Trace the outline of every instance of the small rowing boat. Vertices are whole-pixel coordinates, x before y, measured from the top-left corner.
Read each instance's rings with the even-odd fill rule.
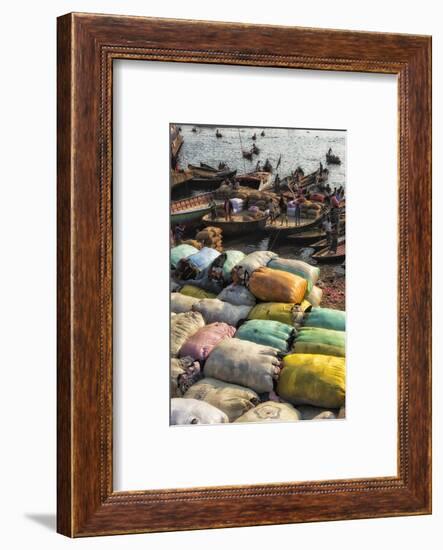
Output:
[[[331,252],[328,246],[312,255],[312,258],[316,260],[319,263],[337,263],[341,262],[345,260],[345,240],[340,244],[338,244],[336,252]]]
[[[327,247],[328,245],[326,237],[324,237],[319,240],[314,242],[309,245],[311,249],[312,248],[317,251],[321,250]],[[345,237],[344,235],[338,238],[338,243],[339,245],[345,242]]]
[[[171,224],[174,225],[180,224],[191,225],[199,222],[205,215],[209,213],[211,209],[210,204],[213,198],[213,193],[205,193],[196,196],[171,202]]]

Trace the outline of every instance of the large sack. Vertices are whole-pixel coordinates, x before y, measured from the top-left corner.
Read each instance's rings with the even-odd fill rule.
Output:
[[[305,326],[309,326],[335,330],[346,331],[346,316],[344,311],[326,308],[314,307],[305,317]]]
[[[265,266],[273,259],[277,258],[277,254],[270,251],[256,251],[249,254],[233,268],[232,275],[234,282],[242,282],[247,281],[254,271],[261,267]]]
[[[339,331],[314,327],[308,327],[304,326],[297,331],[296,343],[302,342],[309,343],[318,343],[345,348],[346,340],[346,333],[343,331]]]
[[[292,326],[294,321],[295,308],[294,304],[273,302],[266,303],[260,303],[253,307],[249,314],[248,319],[257,319],[278,321]]]
[[[315,407],[310,405],[298,405],[297,408],[301,415],[301,420],[309,420],[332,419],[336,419],[338,415],[334,411],[319,407]]]
[[[213,248],[207,247],[203,247],[202,249],[191,255],[185,258],[180,260],[177,266],[175,275],[179,274],[179,278],[184,280],[191,279],[195,279],[206,269],[207,269],[220,254],[221,253]]]
[[[316,283],[319,277],[320,269],[303,261],[295,259],[287,259],[278,257],[278,258],[270,261],[267,266],[269,268],[288,272],[301,277],[308,281],[308,290],[309,292]]]
[[[301,277],[287,272],[262,267],[254,271],[250,278],[249,285],[250,291],[259,299],[265,302],[280,302],[300,304],[302,302],[307,290],[307,281]]]
[[[208,299],[215,298],[216,294],[213,293],[200,288],[193,285],[185,284],[180,290],[180,294],[196,298],[199,300],[204,299]]]
[[[211,277],[220,278],[224,281],[225,284],[232,281],[232,276],[231,274],[232,270],[245,256],[244,252],[233,250],[229,250],[224,252],[217,257],[212,264],[211,269]]]
[[[232,326],[225,323],[216,322],[205,326],[200,329],[183,344],[179,353],[181,357],[190,356],[202,362],[205,361],[208,356],[216,345],[226,338],[232,338],[235,333],[236,329]]]
[[[198,252],[198,249],[190,245],[186,244],[182,244],[175,247],[171,248],[170,255],[170,261],[172,268],[176,268],[179,262],[184,259]]]
[[[344,404],[345,396],[345,360],[340,357],[306,354],[292,354],[286,356],[283,361],[283,368],[279,379],[277,393],[283,399],[296,405],[305,404],[328,408],[339,408]]]
[[[222,291],[217,297],[220,301],[228,302],[234,305],[239,305],[254,306],[256,303],[256,298],[245,286],[237,284],[231,284],[222,290]]]
[[[217,299],[203,299],[193,306],[195,311],[201,312],[207,324],[217,322],[223,322],[234,327],[236,327],[240,321],[246,319],[251,309],[251,306],[237,306],[220,300],[216,298]]]
[[[222,232],[222,228],[210,226],[202,230],[197,233],[195,238],[199,241],[201,240],[212,239],[218,236],[221,236]]]
[[[192,357],[184,357],[180,359],[176,358],[171,358],[170,377],[170,383],[171,397],[181,397],[197,380],[201,378],[201,370],[199,362],[194,360]]]
[[[266,422],[281,422],[298,421],[301,419],[301,415],[290,403],[280,403],[272,401],[268,401],[258,405],[241,416],[234,422],[255,422],[259,423]]]
[[[171,317],[171,357],[176,357],[185,341],[205,325],[203,317],[199,312],[191,311],[191,312],[176,314]]]
[[[280,363],[277,350],[273,348],[238,339],[234,338],[222,341],[210,354],[205,365],[205,375],[217,379],[251,388],[260,393],[273,391],[273,381],[278,378],[280,370]]]
[[[284,353],[286,353],[294,335],[294,329],[288,324],[270,320],[249,320],[240,327],[236,334],[236,338],[253,342],[263,345],[275,348]]]
[[[171,295],[171,312],[178,313],[182,313],[186,312],[191,311],[193,305],[199,301],[199,298],[192,297],[178,292],[172,292]]]
[[[205,424],[216,424],[229,422],[227,415],[223,412],[207,402],[194,399],[172,398],[171,401],[171,425]]]
[[[191,387],[187,392],[184,397],[202,400],[216,407],[224,412],[228,417],[230,422],[232,422],[260,402],[258,394],[251,389],[234,384],[230,384],[210,377],[201,380]]]
[[[313,286],[309,293],[307,294],[306,299],[313,307],[319,307],[323,296],[323,291],[320,287],[316,286]]]

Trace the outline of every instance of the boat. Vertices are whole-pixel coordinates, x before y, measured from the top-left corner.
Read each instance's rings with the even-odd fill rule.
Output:
[[[175,124],[170,124],[170,143],[171,165],[174,169],[177,163],[177,157],[184,140],[180,132]]]
[[[262,170],[266,172],[272,173],[273,172],[273,168],[271,163],[270,162],[268,158],[267,158],[264,165]]]
[[[252,151],[247,151],[243,150],[242,153],[243,158],[245,158],[249,160],[252,160],[253,155]]]
[[[219,138],[223,137],[221,133],[222,132],[219,132],[218,128],[216,131],[216,134],[215,134],[217,138]]]
[[[326,241],[326,233],[322,228],[319,227],[304,231],[298,234],[291,235],[289,238],[291,243],[295,245],[307,245],[311,246],[311,243],[317,242],[321,239]]]
[[[265,133],[263,129],[260,135],[262,136],[260,137],[265,137]]]
[[[219,216],[214,219],[208,214],[204,216],[202,220],[204,225],[207,226],[217,227],[221,228],[224,236],[237,236],[252,233],[262,232],[264,229],[266,224],[267,218],[264,214],[254,217],[249,211],[243,211],[236,214],[232,214],[232,220],[228,221],[224,219],[224,216]]]
[[[171,202],[171,224],[175,225],[179,224],[190,225],[200,222],[203,217],[210,212],[211,209],[210,204],[214,197],[213,193],[206,193],[198,195],[192,197]]]
[[[345,240],[340,244],[338,244],[336,252],[332,253],[330,252],[329,247],[326,247],[317,252],[312,255],[312,258],[316,260],[319,263],[338,263],[344,261],[346,256],[345,251]]]
[[[171,190],[182,184],[188,182],[192,180],[193,176],[192,172],[188,170],[178,170],[170,169],[170,180]]]
[[[235,179],[239,182],[241,186],[251,187],[252,188],[260,191],[264,191],[270,189],[273,185],[272,179],[272,175],[268,172],[262,171],[255,171],[246,174],[238,175]]]
[[[341,161],[339,157],[336,155],[332,154],[332,152],[330,148],[326,155],[326,163],[329,164],[341,165]]]
[[[311,230],[318,226],[330,210],[326,207],[322,207],[318,215],[314,218],[301,217],[299,224],[296,224],[294,218],[290,217],[288,225],[281,225],[281,218],[277,218],[275,222],[272,224],[268,222],[265,227],[265,231],[276,239],[292,239],[293,236],[301,234],[305,234],[307,230]],[[317,240],[321,237],[317,235]]]
[[[202,179],[211,180],[215,178],[221,181],[225,179],[230,178],[236,175],[237,170],[228,170],[230,169],[219,170],[203,163],[201,163],[200,166],[188,164],[188,170],[192,172],[194,178],[198,178]]]
[[[310,248],[312,248],[317,251],[323,249],[328,246],[327,240],[325,236],[319,240],[314,242],[310,244]],[[338,245],[339,245],[345,242],[345,237],[344,235],[338,238]]]

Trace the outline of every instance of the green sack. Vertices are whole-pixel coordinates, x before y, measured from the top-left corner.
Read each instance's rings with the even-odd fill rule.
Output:
[[[295,342],[291,350],[292,353],[309,354],[315,354],[328,355],[338,357],[345,357],[345,348],[343,347],[311,342]]]
[[[336,346],[344,348],[346,340],[346,333],[342,331],[333,330],[314,327],[305,327],[300,328],[297,334],[296,343],[302,342],[307,343],[328,344],[326,345]]]
[[[330,329],[340,331],[346,331],[346,315],[344,311],[327,308],[313,307],[311,311],[305,317],[305,326],[317,327],[326,329]]]
[[[290,354],[283,359],[283,366],[278,383],[277,392],[281,398],[296,405],[305,404],[328,408],[338,408],[345,404],[345,360],[341,357],[307,354]]]
[[[278,321],[266,320],[249,320],[238,329],[235,337],[240,339],[249,341],[264,345],[273,347],[284,353],[288,351],[288,347],[289,341],[294,333],[294,329],[289,325]]]
[[[295,304],[275,302],[267,302],[255,305],[249,314],[248,319],[252,320],[253,319],[272,320],[281,322],[293,326]]]

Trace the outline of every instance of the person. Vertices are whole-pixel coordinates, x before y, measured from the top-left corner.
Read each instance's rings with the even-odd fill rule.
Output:
[[[329,148],[328,153],[328,155],[331,155],[332,152],[332,148]]]
[[[232,204],[229,198],[226,197],[224,203],[225,220],[228,221],[232,221]]]
[[[274,187],[276,192],[279,192],[280,188],[280,179],[279,174],[277,174],[274,181]]]
[[[334,227],[331,232],[331,243],[329,249],[330,254],[335,254],[337,250],[338,238],[338,232],[337,227]]]
[[[256,133],[254,133],[252,137],[252,141],[253,139],[255,142],[256,138]]]
[[[320,176],[323,172],[323,166],[321,160],[320,162],[320,166],[319,170]]]
[[[185,226],[180,224],[179,224],[175,226],[174,232],[175,244],[178,245],[181,241],[183,237],[185,230]]]
[[[303,199],[299,196],[298,195],[295,201],[295,210],[294,214],[295,218],[295,225],[300,225],[301,221],[301,206],[300,206]]]
[[[273,199],[270,199],[268,204],[270,223],[271,225],[275,222],[276,218],[276,212],[275,205]]]
[[[281,221],[281,226],[283,226],[283,223],[286,219],[286,224],[287,226],[289,222],[287,212],[287,203],[283,195],[280,196],[279,205]]]
[[[214,199],[215,198],[212,198],[209,204],[210,210],[210,215],[212,220],[215,220],[217,216],[217,205]]]
[[[338,230],[339,216],[339,202],[336,195],[336,191],[334,188],[334,193],[330,198],[330,203],[331,209],[330,214],[331,222],[334,227],[334,228]]]
[[[327,246],[329,247],[331,244],[331,240],[332,226],[331,221],[329,217],[328,217],[323,221],[322,226],[322,227],[326,234]]]

